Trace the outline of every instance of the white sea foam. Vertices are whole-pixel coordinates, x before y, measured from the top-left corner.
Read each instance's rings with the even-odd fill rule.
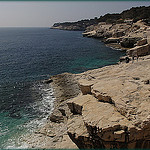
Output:
[[[47,120],[48,116],[52,113],[54,105],[54,100],[55,100],[53,88],[50,86],[52,85],[40,83],[36,85],[33,88],[33,89],[38,91],[41,95],[41,100],[38,100],[33,103],[31,107],[35,110],[34,111],[40,114],[39,117],[33,120],[32,120],[28,123],[26,125],[27,128],[32,130],[43,125],[44,125]]]
[[[48,116],[52,113],[54,105],[54,100],[55,100],[53,88],[48,84],[38,83],[33,85],[32,90],[35,91],[41,95],[40,99],[36,100],[34,100],[36,101],[29,106],[34,110],[32,111],[34,111],[38,113],[40,115],[36,118],[31,120],[25,124],[23,126],[24,130],[25,128],[25,133],[18,138],[16,139],[9,139],[7,143],[8,143],[6,149],[20,149],[28,148],[28,144],[23,141],[23,137],[31,133],[37,129],[38,128],[44,125],[47,121]],[[35,92],[32,93],[35,94]]]

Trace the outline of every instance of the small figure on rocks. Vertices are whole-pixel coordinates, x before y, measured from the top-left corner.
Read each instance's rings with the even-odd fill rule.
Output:
[[[129,63],[130,60],[129,57],[126,57],[125,60],[126,63]]]
[[[138,60],[138,52],[137,51],[133,51],[132,56],[132,64],[134,61],[136,57],[137,62]]]
[[[119,63],[126,62],[124,63],[129,63],[129,62],[131,59],[127,56],[125,57],[120,57]]]

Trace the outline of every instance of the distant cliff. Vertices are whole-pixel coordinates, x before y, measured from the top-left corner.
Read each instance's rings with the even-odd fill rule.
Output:
[[[142,7],[134,7],[128,10],[126,10],[119,14],[120,13],[112,14],[108,14],[110,13],[103,15],[105,16],[100,16],[100,18],[98,18],[98,22],[114,23],[121,23],[125,21],[123,20],[131,19],[134,21],[132,22],[137,22],[138,20],[145,19],[145,23],[146,22],[148,23],[150,20],[150,6],[146,7],[144,6],[140,6]]]
[[[96,17],[95,19],[85,20],[83,20],[75,22],[69,22],[59,23],[55,23],[51,28],[55,29],[68,30],[80,31],[84,31],[88,26],[98,24],[98,21]]]
[[[141,20],[143,19],[149,26],[150,22],[150,6],[146,7],[144,6],[140,6],[142,7],[134,7],[128,10],[123,11],[122,13],[106,14],[103,16],[98,17],[100,18],[95,17],[94,19],[88,19],[75,22],[68,22],[60,23],[56,23],[50,28],[56,29],[67,30],[84,31],[88,26],[95,25],[101,22],[104,22],[108,24],[121,23],[123,23],[127,21],[132,20],[134,22],[138,22],[136,21]]]

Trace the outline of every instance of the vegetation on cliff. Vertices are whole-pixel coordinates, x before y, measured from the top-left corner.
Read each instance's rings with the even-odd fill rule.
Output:
[[[147,19],[147,24],[149,20],[150,22],[150,6],[147,7],[143,6],[141,7],[137,7],[129,9],[131,10],[126,10],[121,13],[122,20],[123,19],[124,19],[128,18],[133,19],[134,23],[135,22],[142,19],[146,19],[145,22]]]
[[[123,20],[132,19],[134,23],[135,22],[139,20],[144,19],[144,21],[148,24],[150,24],[150,6],[146,7],[144,6],[140,6],[142,7],[134,7],[128,10],[123,11],[122,13],[106,14],[103,16],[98,17],[100,18],[95,17],[94,19],[88,19],[75,22],[68,22],[60,23],[56,23],[51,27],[53,28],[65,30],[81,30],[81,31],[85,30],[88,26],[93,25],[95,25],[101,22],[105,22],[109,24],[116,23],[122,23],[125,21]]]
[[[59,28],[57,29],[68,30],[78,30],[83,31],[89,26],[95,24],[99,23],[98,22],[97,18],[93,19],[87,20],[89,19],[87,19],[75,22],[69,22],[59,23],[55,23],[52,28],[57,28],[55,29]]]
[[[133,19],[133,22],[135,22],[142,19],[146,19],[145,21],[148,23],[150,20],[150,6],[146,7],[144,6],[140,6],[142,7],[134,7],[128,10],[126,10],[119,14],[120,13],[112,14],[107,14],[103,16],[100,16],[99,20],[98,18],[98,22],[114,23],[121,23],[124,21],[122,20],[129,19]]]

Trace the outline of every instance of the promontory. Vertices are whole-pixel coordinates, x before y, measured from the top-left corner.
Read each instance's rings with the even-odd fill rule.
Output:
[[[138,7],[124,11],[120,14],[107,14],[99,18],[95,18],[91,20],[84,20],[73,23],[54,24],[53,28],[71,30],[84,30],[83,36],[97,38],[103,41],[111,47],[125,50],[127,55],[123,58],[115,65],[106,66],[102,68],[91,70],[78,74],[65,73],[53,76],[51,78],[47,84],[51,84],[55,91],[55,107],[53,113],[49,116],[47,124],[39,129],[34,133],[24,139],[29,148],[61,148],[82,149],[87,148],[91,149],[102,148],[127,148],[131,149],[138,148],[150,148],[150,54],[150,7]]]

